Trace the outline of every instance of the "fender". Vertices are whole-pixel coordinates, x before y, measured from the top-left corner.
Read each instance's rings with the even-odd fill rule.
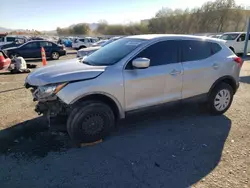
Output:
[[[119,112],[119,117],[122,118],[120,119],[125,118],[125,113],[122,107],[122,106],[118,100],[113,96],[105,92],[88,92],[90,93],[86,93],[82,95],[70,102],[71,105],[78,101],[91,96],[96,95],[101,95],[106,97],[113,101],[116,105]]]
[[[216,80],[211,87],[209,91],[208,96],[209,96],[212,91],[216,86],[217,85],[222,82],[224,81],[232,86],[232,87],[235,93],[237,89],[237,85],[235,80],[232,76],[226,75],[228,76],[224,76]],[[228,82],[229,80],[229,84]]]

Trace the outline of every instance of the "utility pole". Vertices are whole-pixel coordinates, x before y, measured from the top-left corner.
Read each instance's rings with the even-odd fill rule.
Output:
[[[250,37],[249,39],[250,35],[250,17],[249,17],[247,25],[246,42],[245,40],[244,54],[243,57],[246,58],[247,58],[247,48],[248,44]]]

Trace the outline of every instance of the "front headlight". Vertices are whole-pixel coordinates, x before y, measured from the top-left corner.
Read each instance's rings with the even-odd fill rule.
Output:
[[[41,99],[42,99],[53,96],[60,91],[63,87],[67,85],[67,83],[63,83],[61,84],[50,85],[44,86],[39,86],[37,90],[36,90],[34,94],[36,98]]]

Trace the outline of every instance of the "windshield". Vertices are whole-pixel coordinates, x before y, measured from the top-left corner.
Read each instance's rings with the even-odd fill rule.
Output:
[[[124,38],[124,39],[117,40],[106,46],[101,48],[84,59],[84,63],[92,65],[112,65],[116,63],[127,55],[139,46],[144,42],[147,40],[139,39]]]
[[[227,40],[234,40],[240,35],[238,34],[235,33],[231,34],[223,34],[220,38],[220,39]]]

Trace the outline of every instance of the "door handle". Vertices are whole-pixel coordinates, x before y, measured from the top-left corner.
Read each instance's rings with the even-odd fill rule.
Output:
[[[218,69],[219,67],[219,65],[215,63],[211,66],[215,69]]]
[[[173,69],[170,73],[170,75],[174,75],[181,74],[181,71],[178,71],[174,69],[174,71]]]

